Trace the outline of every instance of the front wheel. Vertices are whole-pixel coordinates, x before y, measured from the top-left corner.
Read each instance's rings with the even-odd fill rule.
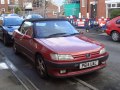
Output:
[[[41,78],[45,78],[43,79],[47,78],[47,73],[46,66],[43,59],[40,55],[37,55],[36,57],[36,61],[35,66],[37,71]]]
[[[120,34],[118,32],[114,31],[115,32],[112,32],[111,36],[112,40],[117,42],[118,41],[120,40]]]

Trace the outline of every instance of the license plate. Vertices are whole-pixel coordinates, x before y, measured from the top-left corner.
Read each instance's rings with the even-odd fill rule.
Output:
[[[98,60],[89,62],[81,63],[79,67],[81,69],[83,69],[91,67],[96,66],[100,63],[99,62]]]

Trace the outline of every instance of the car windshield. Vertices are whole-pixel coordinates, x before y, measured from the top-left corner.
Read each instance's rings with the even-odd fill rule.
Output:
[[[5,18],[4,21],[4,26],[20,26],[23,20],[22,18]]]
[[[36,14],[32,15],[32,18],[44,18],[42,16],[38,15],[34,15]]]
[[[75,29],[68,21],[41,21],[39,22],[35,22],[36,37],[39,38],[46,38],[55,37],[66,36],[78,34],[80,33],[76,30]]]
[[[33,15],[29,15],[25,18],[28,19],[34,19],[43,18],[41,15],[37,14],[31,14]]]

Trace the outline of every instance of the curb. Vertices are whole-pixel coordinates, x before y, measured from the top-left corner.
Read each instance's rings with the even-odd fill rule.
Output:
[[[23,86],[26,90],[41,90],[39,89],[26,77],[21,71],[17,69],[11,61],[5,56],[3,52],[0,51],[0,53],[2,57],[2,58],[8,66],[10,69],[12,73],[18,80]]]

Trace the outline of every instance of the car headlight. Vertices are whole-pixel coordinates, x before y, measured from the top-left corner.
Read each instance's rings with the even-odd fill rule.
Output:
[[[106,51],[106,49],[104,48],[100,50],[100,54],[104,54]]]
[[[54,60],[73,60],[74,59],[71,55],[67,55],[55,54],[50,54],[51,58]]]
[[[8,32],[9,35],[13,35],[13,32]]]

